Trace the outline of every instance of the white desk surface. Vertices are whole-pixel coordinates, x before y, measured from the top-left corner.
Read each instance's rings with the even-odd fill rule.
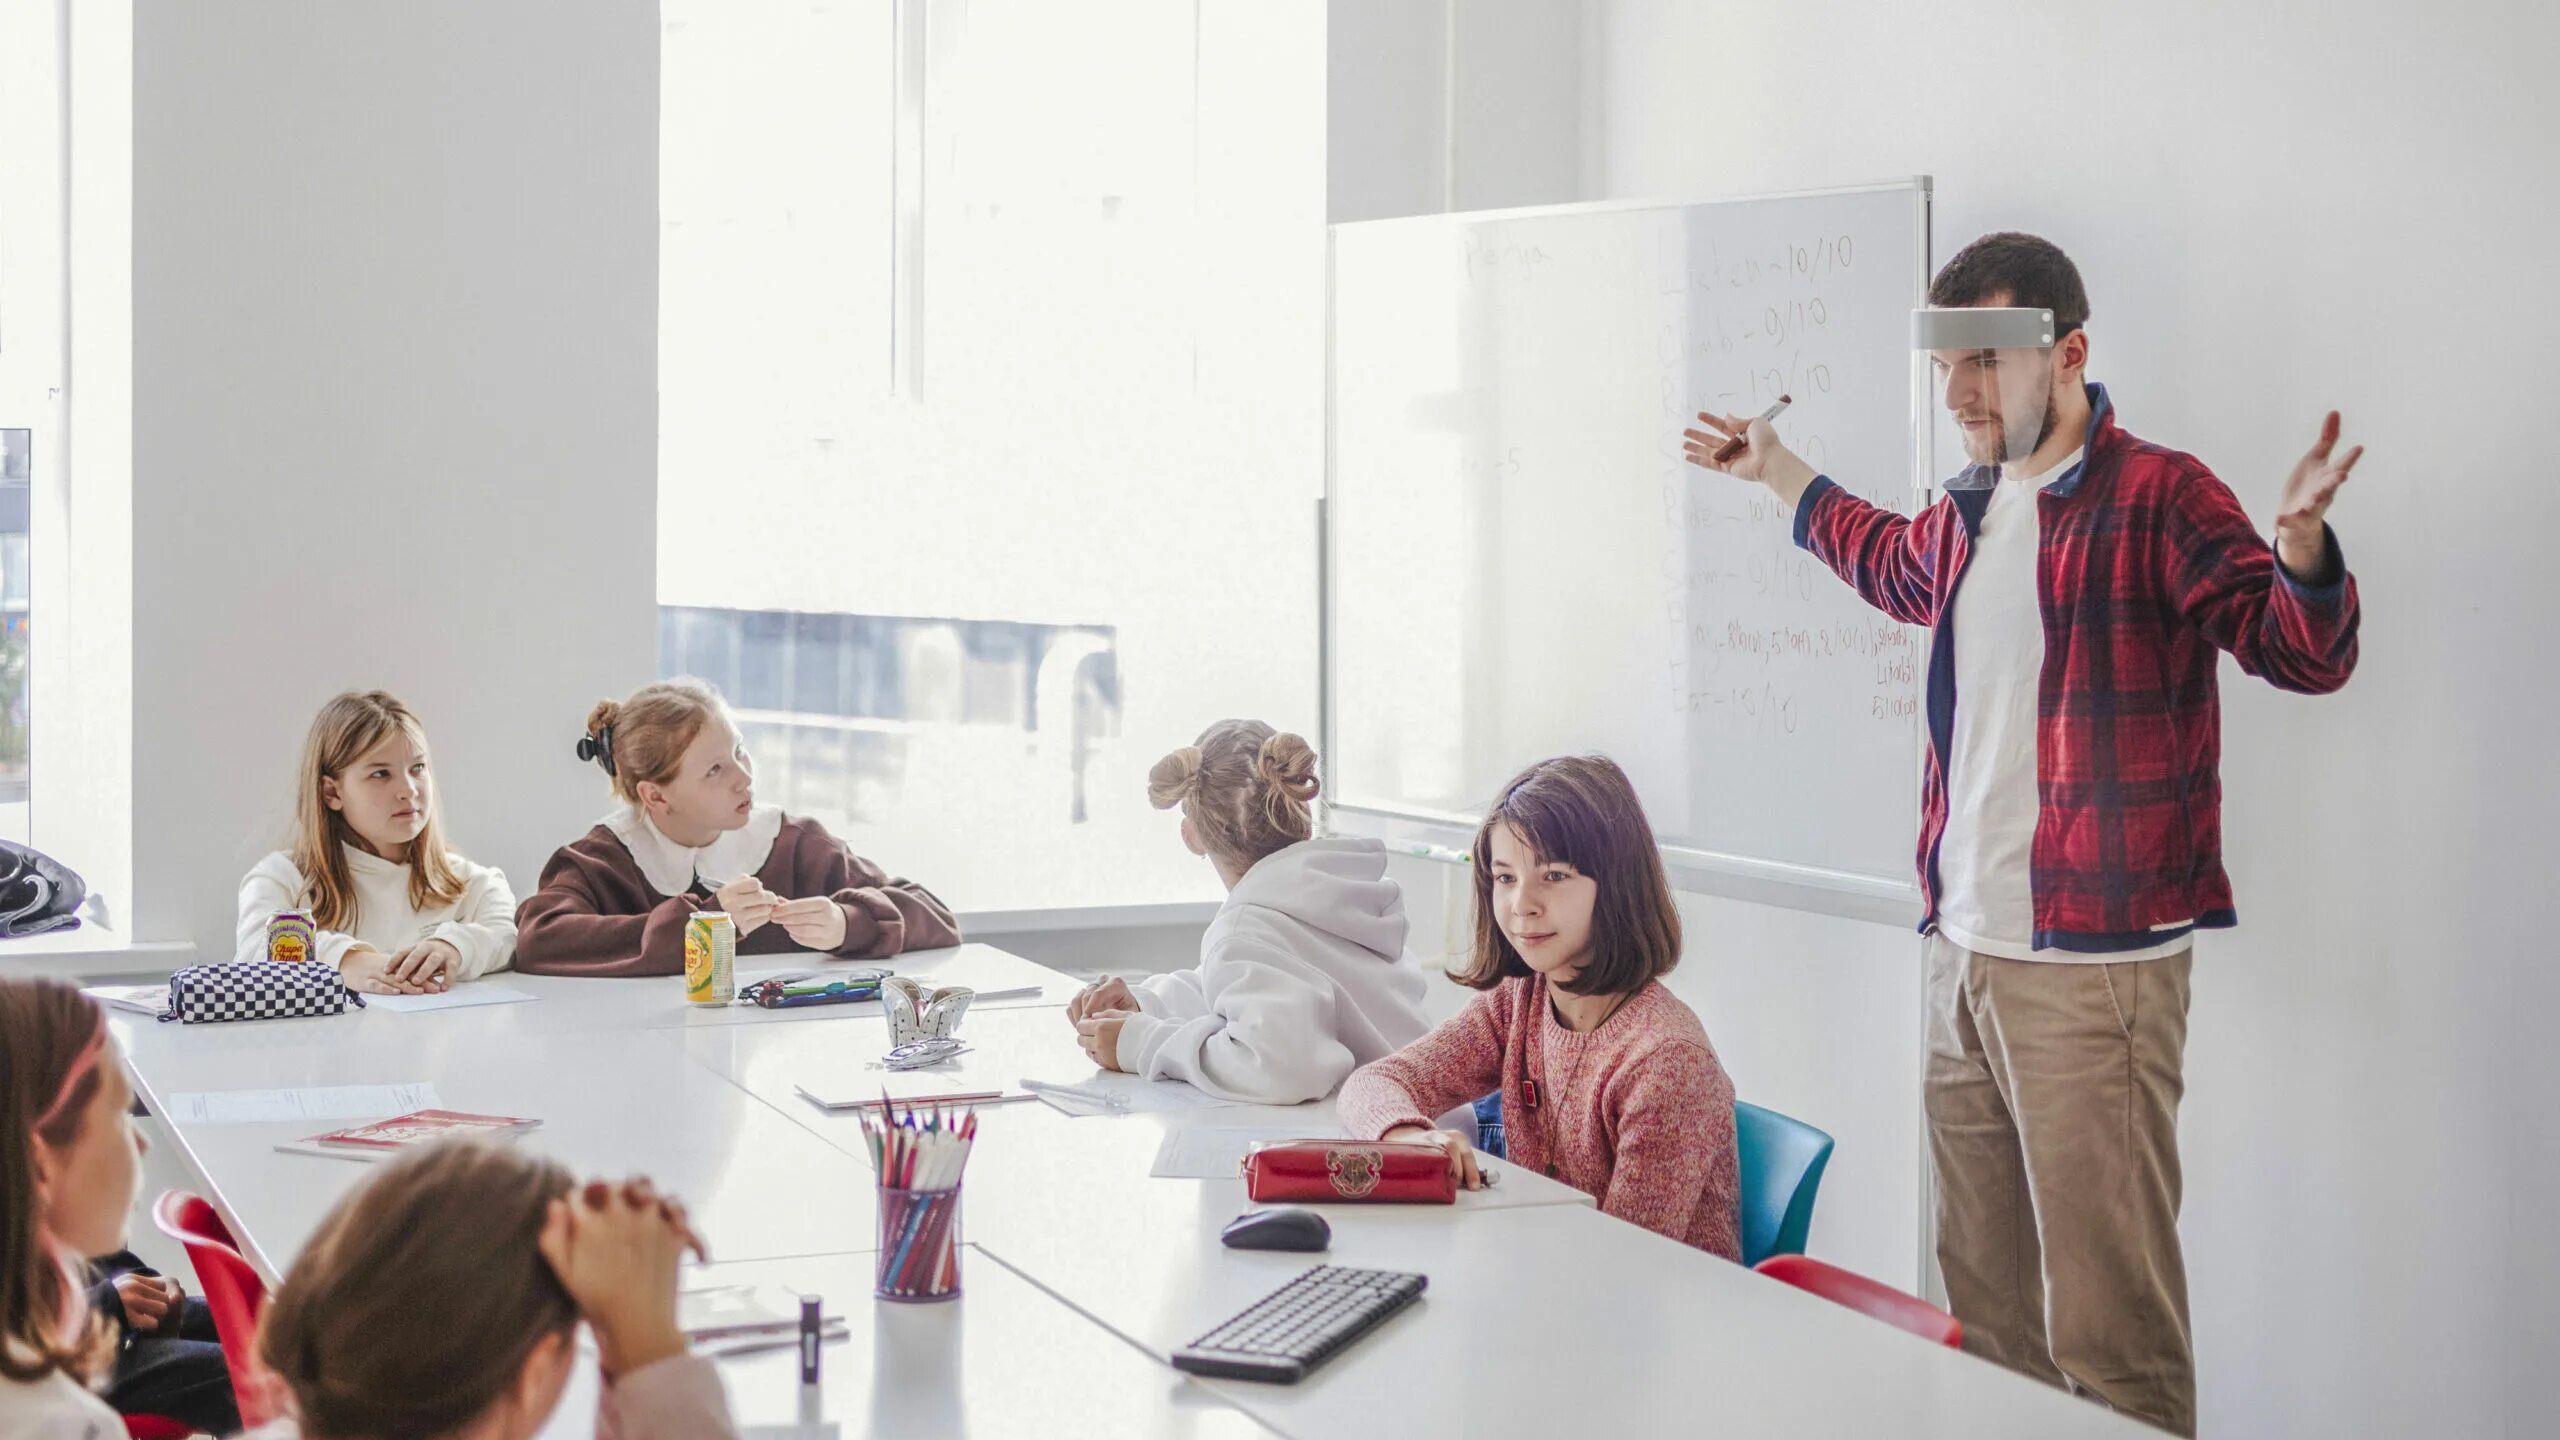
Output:
[[[1124,1437],[1180,1437],[1184,1440],[1268,1440],[1272,1434],[1208,1388],[1154,1361],[971,1247],[963,1247],[963,1296],[950,1302],[918,1305],[877,1304],[870,1295],[874,1256],[864,1252],[712,1266],[688,1275],[686,1285],[768,1283],[820,1296],[848,1321],[848,1337],[824,1347],[820,1385],[803,1392],[795,1349],[785,1348],[718,1362],[739,1427],[800,1425],[813,1440],[831,1422],[839,1438],[984,1437],[989,1440],[1120,1440]],[[543,1433],[547,1440],[590,1435],[595,1378],[587,1365]]]
[[[1264,1128],[1290,1138],[1339,1134],[1331,1100],[1289,1107],[1241,1106],[1103,1116],[1071,1116],[1034,1100],[984,1107],[964,1186],[964,1233],[981,1244],[1021,1234],[1076,1234],[1108,1217],[1142,1216],[1150,1234],[1215,1239],[1218,1228],[1252,1206],[1239,1175],[1213,1179],[1154,1178],[1150,1173],[1164,1135],[1175,1127]],[[827,1111],[798,1095],[794,1086],[815,1075],[870,1075],[884,1044],[874,1026],[856,1027],[850,1048],[830,1026],[692,1030],[674,1038],[690,1056],[829,1143],[869,1164],[857,1111]],[[975,1089],[1012,1088],[1023,1077],[1075,1083],[1097,1075],[1060,1011],[1015,1010],[968,1017],[959,1030],[973,1051],[934,1071]],[[1503,1180],[1494,1190],[1460,1194],[1456,1215],[1527,1205],[1592,1205],[1586,1193],[1532,1172],[1502,1164]],[[1376,1206],[1318,1206],[1327,1213],[1356,1213]],[[867,1217],[874,1215],[868,1195],[860,1202]]]
[[[1152,1354],[1168,1354],[1316,1262],[1423,1273],[1430,1279],[1425,1299],[1294,1387],[1211,1380],[1207,1385],[1276,1430],[1290,1435],[1531,1436],[1706,1434],[1757,1436],[2133,1437],[2155,1433],[2090,1405],[1584,1207],[1546,1206],[1482,1214],[1454,1224],[1446,1213],[1387,1206],[1333,1214],[1333,1247],[1323,1256],[1222,1250],[1212,1235],[1164,1235],[1149,1215],[1099,1216],[1085,1230],[988,1239],[981,1248]]]
[[[1322,1257],[1223,1250],[1216,1231],[1247,1206],[1239,1179],[1154,1179],[1148,1173],[1164,1133],[1184,1125],[1332,1132],[1331,1103],[1072,1118],[1036,1101],[984,1108],[962,1214],[969,1295],[953,1306],[897,1307],[868,1299],[874,1177],[854,1119],[815,1108],[792,1090],[815,1067],[871,1064],[887,1046],[876,1007],[687,1010],[673,977],[608,982],[505,975],[540,1001],[451,1011],[183,1027],[110,1011],[145,1103],[166,1116],[165,1096],[185,1091],[434,1081],[447,1107],[543,1119],[524,1140],[584,1174],[648,1173],[689,1203],[717,1261],[687,1279],[757,1278],[842,1298],[856,1341],[831,1348],[823,1411],[847,1434],[1219,1435],[1250,1433],[1235,1409],[1284,1434],[1524,1435],[1661,1433],[2125,1436],[2149,1433],[2131,1422],[1597,1213],[1580,1192],[1509,1166],[1501,1189],[1449,1208],[1329,1206],[1334,1248]],[[1427,1300],[1296,1388],[1187,1380],[1153,1360],[1316,1262],[1417,1270],[1432,1278]],[[362,1163],[274,1150],[327,1124],[170,1125],[170,1132],[259,1268],[275,1279],[334,1202],[368,1173]],[[961,1077],[1079,1080],[1092,1074],[1059,1010],[1074,982],[989,946],[899,958],[901,972],[982,985],[1056,984],[1033,1008],[972,1010]],[[778,1351],[726,1366],[743,1423],[792,1423],[802,1402],[791,1355]]]
[[[451,1023],[468,1015],[471,1028],[502,1027],[530,1035],[582,1030],[687,1029],[861,1020],[885,1033],[882,1004],[875,1001],[769,1010],[746,1003],[714,1008],[686,1004],[681,976],[660,976],[610,979],[534,975],[502,970],[485,981],[536,995],[537,1001],[454,1011],[417,1012],[391,1017],[403,1023]],[[931,986],[963,984],[988,993],[1038,985],[1040,994],[972,1002],[971,1015],[1011,1009],[1062,1009],[1081,986],[1073,977],[988,945],[965,944],[936,950],[910,952],[882,961],[842,961],[814,954],[741,956],[735,969],[738,987],[776,975],[884,968]]]
[[[551,1155],[581,1174],[647,1174],[687,1201],[715,1260],[840,1251],[873,1243],[870,1166],[825,1143],[684,1056],[670,1032],[580,1032],[531,1037],[469,1020],[539,1007],[523,1005],[407,1016],[378,1015],[183,1027],[124,1012],[110,1012],[146,1105],[166,1121],[169,1095],[178,1092],[434,1081],[447,1109],[538,1118],[544,1124],[515,1142]],[[277,1279],[331,1206],[368,1173],[365,1162],[279,1152],[275,1145],[354,1122],[167,1125],[258,1269]]]

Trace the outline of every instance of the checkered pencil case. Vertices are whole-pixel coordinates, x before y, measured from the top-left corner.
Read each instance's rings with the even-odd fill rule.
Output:
[[[309,962],[243,961],[182,968],[171,975],[167,1005],[159,1020],[192,1023],[320,1016],[342,1013],[350,1003],[363,1007],[362,997],[345,988],[335,967]]]

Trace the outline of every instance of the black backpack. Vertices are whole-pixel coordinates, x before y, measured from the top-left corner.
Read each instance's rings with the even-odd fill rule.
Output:
[[[81,923],[77,913],[87,895],[86,884],[78,874],[41,852],[0,839],[0,937],[16,938],[76,927]]]

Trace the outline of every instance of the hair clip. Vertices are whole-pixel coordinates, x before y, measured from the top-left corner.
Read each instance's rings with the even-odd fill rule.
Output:
[[[617,774],[612,754],[612,727],[609,723],[594,734],[580,737],[574,752],[580,761],[597,763],[610,777]]]

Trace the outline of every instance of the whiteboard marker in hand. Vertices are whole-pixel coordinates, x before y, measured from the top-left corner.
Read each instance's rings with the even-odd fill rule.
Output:
[[[1744,453],[1748,449],[1747,424],[1744,433],[1736,436],[1718,450],[1713,457],[1714,463],[1720,466],[1727,464]],[[1771,423],[1791,405],[1791,396],[1783,395],[1751,423]]]

